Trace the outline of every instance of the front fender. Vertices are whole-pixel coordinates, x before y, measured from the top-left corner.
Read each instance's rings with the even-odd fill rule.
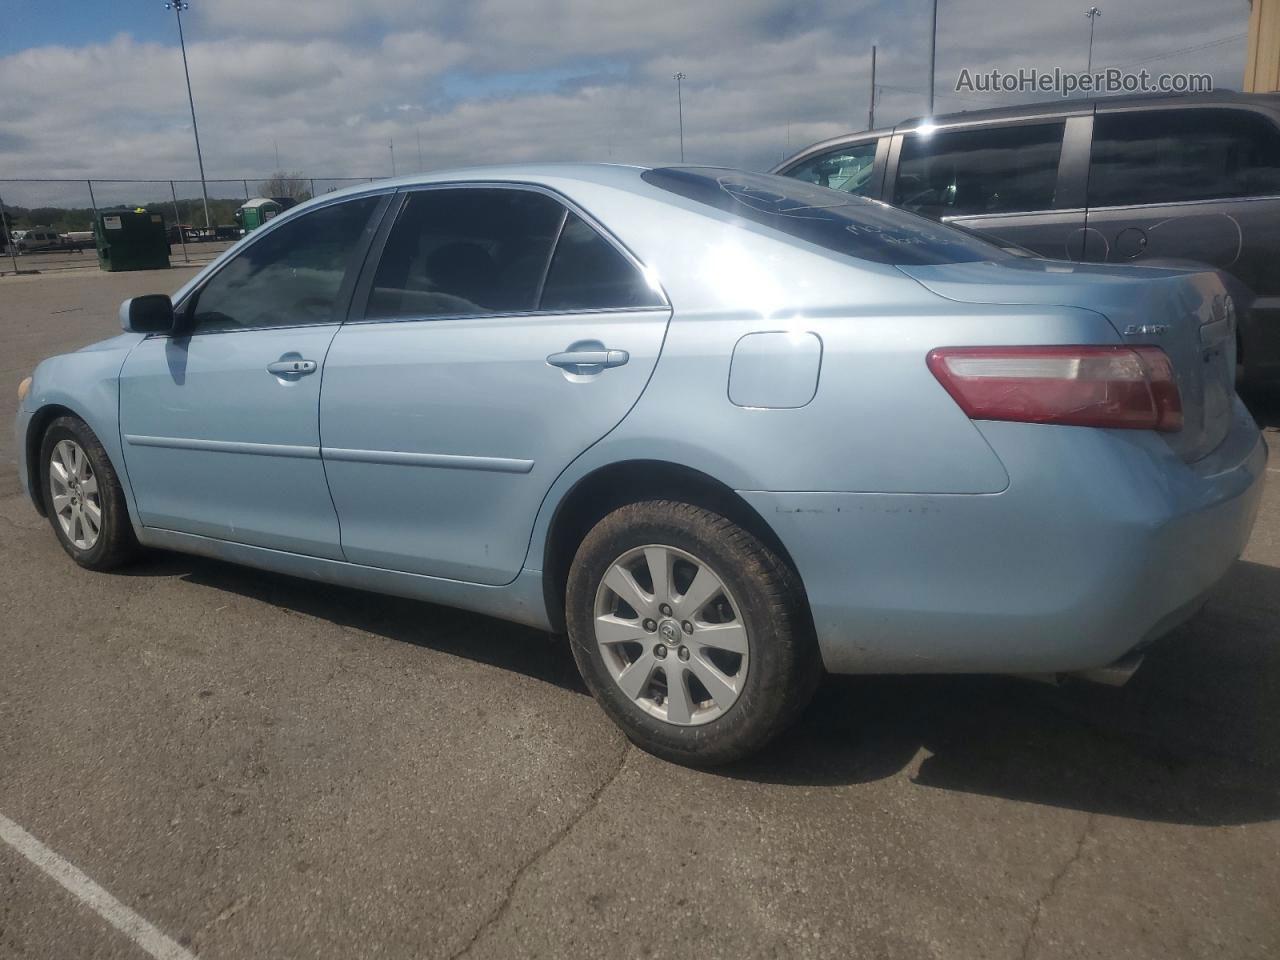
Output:
[[[32,387],[16,424],[19,468],[23,486],[42,516],[45,510],[39,494],[38,464],[32,454],[39,449],[39,439],[48,423],[67,412],[79,417],[90,427],[101,442],[122,484],[135,528],[137,510],[123,454],[119,424],[119,377],[124,361],[139,338],[119,337],[100,345],[101,349],[91,348],[50,358],[38,365],[33,375]]]

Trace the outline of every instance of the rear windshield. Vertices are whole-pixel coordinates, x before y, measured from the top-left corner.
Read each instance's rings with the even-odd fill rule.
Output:
[[[650,184],[723,211],[743,220],[756,223],[847,256],[892,265],[927,265],[1009,259],[1009,255],[991,243],[944,225],[868,199],[784,177],[708,167],[669,167],[646,170],[641,177]]]

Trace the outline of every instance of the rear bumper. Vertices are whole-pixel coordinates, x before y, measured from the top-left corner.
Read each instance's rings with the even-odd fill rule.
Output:
[[[1194,464],[1183,463],[1155,433],[1008,423],[982,423],[979,427],[1010,473],[1010,487],[999,494],[938,496],[861,493],[741,493],[774,529],[793,558],[805,584],[826,666],[837,673],[952,672],[1028,673],[1076,671],[1109,664],[1192,616],[1245,547],[1261,498],[1267,450],[1251,417],[1237,399],[1229,436],[1212,455]]]

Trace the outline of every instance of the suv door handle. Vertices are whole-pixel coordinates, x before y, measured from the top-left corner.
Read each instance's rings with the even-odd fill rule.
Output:
[[[303,359],[290,359],[288,360],[278,360],[267,365],[266,370],[273,375],[280,377],[298,377],[315,372],[318,366],[316,361]]]
[[[623,350],[599,349],[597,350],[573,350],[552,354],[545,359],[548,364],[578,373],[586,373],[599,372],[592,370],[582,370],[583,367],[597,367],[601,369],[620,366],[629,362],[629,353]]]

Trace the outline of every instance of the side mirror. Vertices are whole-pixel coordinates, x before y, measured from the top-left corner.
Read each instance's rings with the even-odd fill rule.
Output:
[[[127,332],[142,333],[167,333],[173,331],[175,321],[173,305],[169,295],[153,294],[140,296],[125,300],[120,306],[119,317],[122,329]]]

